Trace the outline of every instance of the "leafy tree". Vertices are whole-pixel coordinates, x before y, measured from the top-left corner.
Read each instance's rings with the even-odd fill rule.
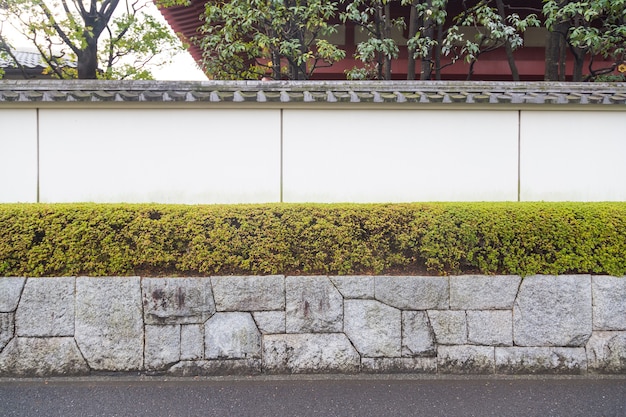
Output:
[[[391,61],[399,56],[399,47],[393,36],[393,29],[401,29],[405,27],[405,22],[402,17],[396,18],[391,17],[391,4],[394,0],[341,0],[345,5],[345,10],[340,15],[341,20],[354,22],[358,27],[368,35],[367,40],[357,43],[355,57],[364,63],[363,67],[356,67],[346,72],[349,79],[357,79],[374,78],[387,80],[391,79]],[[408,4],[407,0],[395,0],[402,4]]]
[[[574,57],[573,81],[583,81],[584,61],[589,56],[589,73],[585,79],[593,79],[601,75],[612,72],[626,60],[626,0],[606,0],[584,1],[552,0],[544,0],[543,12],[546,19],[545,24],[551,33],[550,40],[546,49],[546,80],[564,80],[565,48],[569,48]],[[594,68],[594,56],[600,56],[613,60],[613,64],[607,68]]]
[[[501,48],[505,48],[514,81],[519,78],[512,52],[523,45],[521,34],[529,27],[541,24],[534,13],[522,18],[516,13],[506,14],[504,0],[496,0],[494,5],[492,0],[481,0],[470,6],[465,6],[461,13],[452,18],[452,24],[444,29],[444,25],[449,14],[447,0],[424,0],[414,3],[415,13],[420,27],[409,39],[408,46],[413,58],[420,58],[422,63],[421,72],[421,79],[431,79],[433,72],[438,79],[441,70],[447,66],[452,65],[462,58],[469,64],[468,79],[472,77],[475,65],[481,55]],[[472,28],[475,36],[468,37],[466,28]],[[441,64],[441,55],[449,56],[449,61]]]
[[[0,32],[0,60],[8,60],[8,58],[10,58],[9,52],[10,54],[10,48],[8,44],[2,35],[1,30]],[[0,67],[0,78],[1,80],[4,76],[5,72],[2,67],[1,69]]]
[[[52,75],[59,78],[104,79],[143,79],[152,77],[146,65],[162,51],[168,49],[174,53],[181,46],[169,29],[151,16],[140,12],[149,4],[148,0],[4,0],[4,7],[0,11],[21,33],[33,43],[47,64]],[[76,62],[76,67],[70,66],[67,62]]]
[[[207,2],[201,32],[196,41],[204,52],[204,66],[207,73],[218,79],[258,79],[264,77],[279,79],[285,77],[292,80],[308,79],[317,68],[329,66],[345,57],[345,52],[324,38],[338,30],[328,22],[337,12],[337,2],[324,0],[220,0]]]
[[[431,80],[434,71],[436,77],[439,78],[442,67],[441,62],[441,48],[443,36],[443,27],[448,15],[447,8],[448,0],[423,0],[421,1],[414,1],[411,8],[411,12],[409,34],[409,39],[407,44],[409,56],[407,72],[409,79],[413,79],[415,72],[415,59],[421,59],[420,79],[425,80]]]

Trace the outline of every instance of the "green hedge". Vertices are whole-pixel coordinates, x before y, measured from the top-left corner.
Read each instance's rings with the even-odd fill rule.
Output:
[[[296,204],[187,206],[178,205],[20,204],[0,204],[0,276],[112,276],[125,275],[164,276],[234,274],[516,274],[606,273],[620,276],[626,274],[626,203],[417,203],[413,204]]]

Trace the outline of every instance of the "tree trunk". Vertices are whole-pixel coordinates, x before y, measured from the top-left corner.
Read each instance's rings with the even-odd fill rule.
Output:
[[[383,19],[384,37],[387,38],[391,38],[391,19],[390,6],[390,2],[385,3]],[[389,54],[385,54],[385,80],[391,80],[391,59]]]
[[[272,54],[272,78],[275,80],[280,80],[281,78],[281,61],[279,52],[273,49]]]
[[[429,48],[426,56],[422,58],[421,63],[420,80],[430,80],[432,76],[433,58],[433,48]],[[432,39],[435,33],[434,31],[433,22],[431,19],[424,19],[424,25],[425,29],[424,32],[424,36]]]
[[[409,30],[408,39],[412,39],[417,33],[418,26],[417,17],[416,2],[413,2],[411,5],[409,21]],[[408,48],[407,76],[407,80],[415,80],[416,60],[414,54],[414,49]]]
[[[433,60],[433,49],[432,47],[428,49],[426,56],[423,57],[421,63],[420,80],[429,80],[432,78]],[[423,37],[432,39],[434,37],[435,33],[434,21],[426,16],[423,23],[424,29]],[[427,0],[426,4],[429,9],[433,8],[432,7],[432,0]]]
[[[572,81],[577,82],[581,82],[583,79],[583,74],[584,60],[586,53],[585,49],[576,48],[572,47],[572,52],[574,56],[574,67],[573,72]]]
[[[520,81],[519,73],[517,68],[513,54],[513,49],[510,42],[507,40],[504,45],[508,63],[511,70],[513,81]],[[498,12],[503,21],[506,21],[507,15],[505,9],[503,0],[496,0]]]
[[[435,80],[441,80],[441,46],[443,42],[443,25],[439,24],[437,27],[437,45],[434,52],[435,65],[434,63],[435,71]]]
[[[97,47],[97,40],[89,36],[87,39],[85,48],[81,50],[77,57],[77,63],[78,79],[97,79],[98,66]]]
[[[562,22],[555,25],[549,33],[547,37],[545,52],[545,69],[544,80],[549,81],[561,81],[565,79],[565,68],[566,50],[565,46],[566,44],[565,37],[570,25],[568,22]]]

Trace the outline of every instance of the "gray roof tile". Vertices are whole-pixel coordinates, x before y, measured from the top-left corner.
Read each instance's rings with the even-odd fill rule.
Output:
[[[40,69],[42,70],[48,66],[39,52],[26,51],[20,50],[12,50],[11,52],[17,62],[22,66],[28,69]],[[0,57],[0,68],[18,68],[15,62],[8,54],[2,54]],[[66,66],[76,67],[75,63],[69,60],[65,60]]]
[[[540,83],[472,82],[431,82],[409,81],[358,82],[330,81],[291,82],[275,81],[205,81],[201,82],[147,81],[98,81],[76,80],[67,81],[49,80],[0,80],[0,105],[4,102],[166,102],[252,103],[288,105],[292,103],[328,103],[332,105],[343,103],[363,103],[396,104],[409,103],[451,105],[544,105],[548,104],[567,105],[622,105],[626,103],[626,83]]]

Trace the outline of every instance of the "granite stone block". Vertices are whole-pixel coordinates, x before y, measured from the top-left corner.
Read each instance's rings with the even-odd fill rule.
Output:
[[[438,346],[438,370],[440,373],[463,374],[490,374],[494,373],[495,367],[495,360],[494,347],[469,345],[457,345],[453,346]]]
[[[435,336],[430,323],[427,313],[424,311],[402,311],[402,357],[415,357],[436,356],[436,351]]]
[[[143,278],[141,282],[142,286],[142,295],[145,324],[202,324],[215,313],[215,305],[211,285],[211,280],[207,278]]]
[[[285,277],[281,275],[275,275],[273,276],[220,276],[211,278],[217,311],[225,312],[242,311],[260,311],[283,310],[285,307]]]
[[[377,301],[373,300],[344,300],[344,332],[352,342],[359,353],[365,357],[401,357],[401,311]]]
[[[82,356],[73,337],[30,338],[15,337],[0,354],[0,376],[40,377],[61,376],[77,376],[87,374],[90,370]]]
[[[502,276],[487,276],[468,275],[464,276],[450,276],[450,308],[454,310],[477,310],[500,309],[512,309],[521,281],[521,277],[512,275]]]
[[[596,331],[592,336],[587,343],[586,348],[588,361],[589,371],[594,372],[608,374],[626,374],[626,331]]]
[[[287,276],[286,281],[286,333],[309,333],[313,332],[328,333],[340,332],[343,328],[343,299],[340,293],[326,276]]]
[[[497,347],[495,351],[496,363],[496,372],[502,374],[580,374],[586,372],[587,368],[587,359],[584,348],[548,347]]]
[[[542,276],[536,275],[524,278],[513,309],[514,325],[514,344],[520,346],[538,347],[543,346],[578,347],[584,346],[592,333],[592,314],[591,277],[587,275]]]
[[[204,358],[204,325],[190,324],[188,325],[181,325],[180,346],[180,360],[198,360]]]
[[[361,365],[361,369],[363,373],[382,373],[386,374],[401,373],[428,374],[435,374],[437,371],[437,359],[434,357],[404,357],[402,358],[362,358]]]
[[[330,278],[333,284],[334,284],[345,299],[374,299],[375,295],[374,287],[375,279],[373,276],[331,276]]]
[[[375,276],[375,298],[379,301],[394,307],[405,310],[449,309],[449,282],[447,277],[394,276]]]
[[[95,370],[108,371],[133,371],[140,370],[143,365],[144,341],[144,332],[140,281],[138,277],[108,277],[104,278],[80,277],[76,279],[76,315],[75,338],[80,349],[91,368]]]
[[[28,337],[74,336],[74,326],[75,322],[74,309],[75,278],[71,277],[61,278],[37,278],[27,279],[15,317],[16,332],[17,336]]]
[[[26,279],[21,277],[0,277],[0,312],[13,312],[16,310]]]
[[[270,334],[285,333],[286,323],[286,316],[284,311],[269,311],[265,312],[254,312],[253,317],[258,327],[262,334]]]
[[[468,336],[468,342],[472,344],[492,346],[511,346],[513,343],[513,320],[512,311],[508,310],[471,310],[467,312]]]
[[[14,336],[15,330],[14,321],[15,313],[0,313],[0,353],[4,348]]]
[[[299,334],[263,335],[263,354],[265,371],[269,373],[354,373],[360,370],[360,357],[358,353],[345,335],[341,333],[330,334]]]
[[[164,369],[180,360],[181,344],[181,325],[145,325],[144,365],[146,370],[152,371]]]
[[[257,375],[262,372],[262,363],[260,359],[235,359],[227,360],[223,359],[221,360],[188,360],[179,362],[175,364],[166,371],[168,375],[184,377],[201,376],[240,376]]]
[[[435,337],[437,343],[441,345],[462,345],[467,344],[467,320],[465,311],[439,310],[429,310],[428,313],[429,318]]]
[[[205,357],[208,359],[249,359],[260,358],[261,352],[261,338],[260,333],[250,313],[244,312],[230,312],[226,313],[217,313],[205,323]]]
[[[592,280],[593,314],[593,326],[594,330],[626,330],[626,277],[594,276]]]

